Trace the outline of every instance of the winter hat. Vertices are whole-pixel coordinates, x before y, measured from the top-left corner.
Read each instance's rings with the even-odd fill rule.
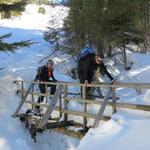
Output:
[[[50,58],[47,63],[47,66],[49,64],[53,65],[54,63]]]

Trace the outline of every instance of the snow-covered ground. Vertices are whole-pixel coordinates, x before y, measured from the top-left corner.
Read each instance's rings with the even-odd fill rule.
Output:
[[[46,15],[38,14],[38,6],[34,5],[28,5],[25,11],[21,17],[12,19],[0,20],[0,35],[12,32],[12,37],[6,40],[9,42],[32,39],[34,41],[39,43],[33,45],[29,48],[25,48],[17,50],[15,54],[11,53],[0,53],[0,66],[4,66],[6,68],[0,71],[0,123],[0,150],[15,150],[13,149],[20,150],[24,149],[27,150],[47,150],[51,149],[56,150],[60,149],[63,150],[72,150],[78,145],[79,141],[77,140],[55,132],[48,131],[37,135],[38,141],[36,144],[30,137],[30,135],[21,122],[17,119],[12,118],[11,116],[14,112],[20,100],[18,96],[16,95],[17,85],[13,83],[13,80],[17,79],[32,80],[35,75],[37,67],[43,65],[47,60],[47,59],[41,63],[38,62],[44,57],[50,54],[50,47],[48,43],[43,40],[42,35],[43,33],[49,25],[49,21],[55,17],[57,20],[53,19],[57,22],[57,26],[60,27],[62,26],[62,20],[67,14],[68,9],[64,7],[60,6],[52,7],[46,5]],[[56,69],[55,73],[57,80],[71,80],[71,78],[59,73],[61,70],[58,68],[57,70],[57,64],[65,60],[63,59],[69,60],[70,56],[65,54],[61,54],[60,59],[53,55]],[[51,26],[54,27],[54,25]]]
[[[80,150],[97,150],[101,149],[110,150],[149,150],[150,144],[150,140],[149,136],[150,132],[150,113],[141,111],[136,111],[124,109],[119,109],[112,117],[112,119],[105,123],[101,124],[99,128],[95,129],[90,129],[86,136],[80,141],[64,135],[53,132],[46,131],[43,133],[37,135],[38,142],[34,143],[29,134],[20,121],[11,117],[17,106],[20,100],[16,93],[17,88],[18,85],[12,82],[16,79],[33,80],[37,67],[43,65],[47,60],[47,59],[41,63],[38,62],[50,53],[50,45],[42,39],[42,32],[45,31],[47,26],[55,27],[62,27],[63,19],[67,14],[68,8],[60,6],[55,7],[45,6],[46,10],[46,15],[38,14],[38,6],[34,5],[28,5],[25,12],[19,18],[15,18],[3,20],[0,20],[0,35],[11,32],[13,36],[9,39],[7,39],[8,42],[31,39],[38,43],[33,45],[29,48],[18,49],[15,54],[11,53],[0,53],[0,67],[4,66],[6,68],[0,71],[0,146],[0,150],[15,150],[13,149],[22,150],[22,149],[29,150],[46,150],[50,149],[57,150],[71,150],[75,149]],[[131,70],[127,72],[121,72],[119,79],[122,82],[141,82],[150,83],[149,73],[150,75],[150,53],[146,54],[132,54],[131,58],[134,63]],[[116,95],[120,97],[120,101],[124,102],[146,104],[150,104],[150,91],[145,91],[140,95],[136,95],[135,89],[127,89],[119,88]],[[68,76],[61,73],[64,72],[63,64],[64,60],[67,64],[75,65],[70,55],[69,55],[58,52],[59,57],[53,55],[53,59],[55,63],[55,73],[57,80],[74,81]],[[79,110],[82,105],[78,104],[70,105],[70,107],[78,107]],[[89,110],[94,111],[98,109],[93,105]],[[51,24],[49,24],[49,20],[51,20]]]

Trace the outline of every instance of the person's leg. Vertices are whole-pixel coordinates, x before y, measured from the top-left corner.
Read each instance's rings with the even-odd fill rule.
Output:
[[[50,94],[54,95],[56,90],[56,85],[50,85],[51,89],[51,90]]]
[[[41,93],[45,93],[45,84],[39,84],[39,88]],[[44,98],[44,96],[39,96],[37,103],[38,102],[39,103],[43,102]]]
[[[39,87],[40,93],[45,93],[45,84],[39,84]],[[44,96],[39,96],[37,102],[38,103],[39,103],[43,102],[44,98]],[[34,110],[38,115],[40,112],[40,106],[35,106],[35,110]]]
[[[84,81],[83,72],[81,71],[78,72],[78,78],[79,76],[80,83],[84,83]],[[81,98],[83,98],[82,88],[81,86],[80,91]]]
[[[103,95],[100,87],[96,87],[96,90],[100,98],[104,98],[104,96]]]

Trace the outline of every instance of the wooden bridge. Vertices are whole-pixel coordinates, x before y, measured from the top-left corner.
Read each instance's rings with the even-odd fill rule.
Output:
[[[39,82],[32,81],[26,81],[16,80],[15,83],[19,83],[20,87],[18,91],[21,95],[21,102],[12,116],[15,117],[23,117],[29,122],[33,125],[35,130],[42,129],[52,129],[58,132],[61,132],[68,135],[75,137],[82,138],[90,127],[98,127],[100,120],[106,121],[110,119],[112,115],[108,116],[104,116],[104,112],[107,106],[112,107],[112,114],[116,112],[118,108],[123,108],[140,110],[145,111],[150,111],[150,106],[148,105],[133,104],[118,102],[116,100],[116,88],[133,88],[136,90],[137,94],[141,94],[141,89],[150,89],[150,84],[144,83],[120,83],[116,84],[98,83],[88,84],[88,85],[76,83],[60,82],[55,83],[49,82],[44,82],[46,89],[46,93],[37,92],[35,88]],[[108,89],[106,95],[103,99],[99,99],[93,100],[86,99],[86,88],[88,87],[99,88],[103,87]],[[35,108],[33,107],[38,106],[45,108],[47,108],[42,116],[37,116],[29,115],[25,113],[19,113],[22,107],[26,103],[32,106],[29,108]],[[77,109],[69,109],[68,105],[69,105],[68,101],[76,101],[82,104],[83,110],[82,112]],[[100,108],[97,114],[93,114],[87,110],[87,106],[90,104],[100,105]],[[79,93],[71,93],[69,90],[70,87],[77,87],[82,88],[82,97],[81,99]],[[50,95],[48,91],[48,85],[56,85],[57,89],[54,95]],[[36,102],[37,98],[34,98],[38,96],[45,96],[46,102],[41,104]],[[73,117],[69,118],[70,115],[81,117],[83,118],[82,123],[77,122]],[[80,130],[76,131],[69,130],[68,126],[80,127]],[[53,111],[58,111],[58,116],[54,118],[52,116]],[[88,125],[89,119],[93,119],[93,125]],[[111,94],[113,100],[109,101]],[[48,102],[50,97],[52,98],[49,104]],[[73,97],[73,95],[78,95],[78,97]],[[29,97],[30,94],[30,99]],[[57,107],[56,105],[57,102]]]

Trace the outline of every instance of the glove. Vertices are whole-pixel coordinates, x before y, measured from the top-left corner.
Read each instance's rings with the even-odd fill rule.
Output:
[[[116,80],[112,80],[111,84],[117,84],[117,81]]]
[[[86,80],[85,79],[84,84],[88,84],[88,80]]]

